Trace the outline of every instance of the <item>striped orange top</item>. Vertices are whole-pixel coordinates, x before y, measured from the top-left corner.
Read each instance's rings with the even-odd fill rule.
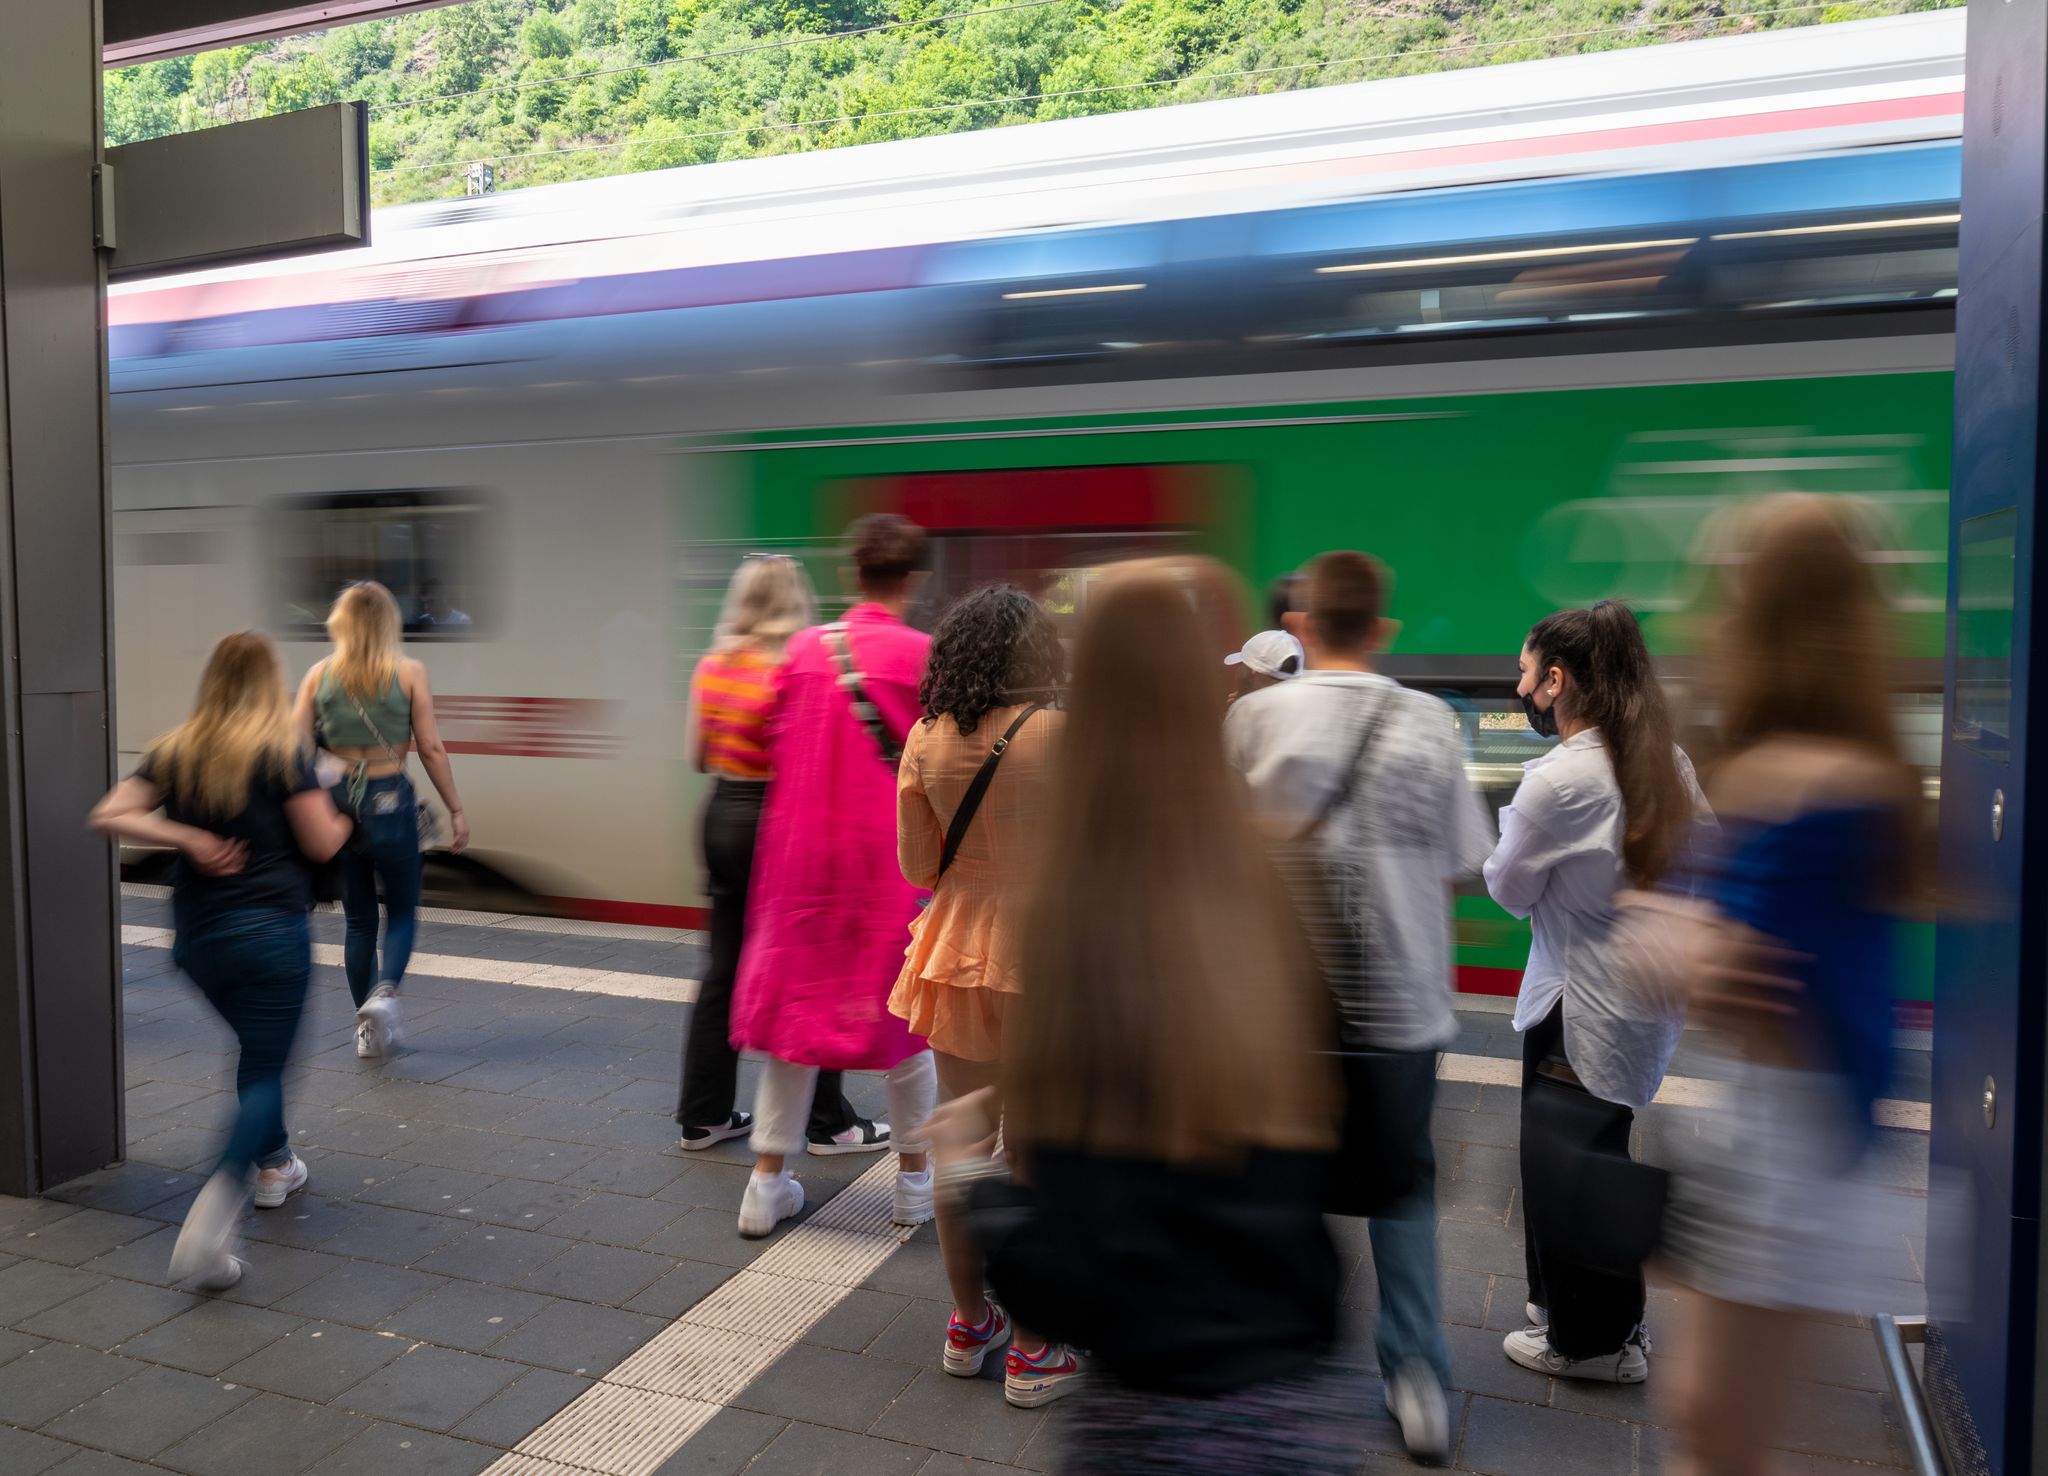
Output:
[[[772,776],[766,745],[767,724],[774,705],[775,683],[782,661],[744,647],[705,655],[696,669],[692,688],[705,769],[712,773],[745,780],[766,780]]]

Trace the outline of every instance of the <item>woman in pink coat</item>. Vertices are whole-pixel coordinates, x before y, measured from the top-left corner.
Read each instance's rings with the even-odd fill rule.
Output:
[[[737,1218],[741,1235],[759,1237],[803,1208],[803,1189],[786,1166],[787,1155],[804,1151],[806,1122],[820,1069],[887,1070],[894,1147],[899,1155],[894,1221],[907,1227],[932,1217],[932,1191],[923,1130],[936,1093],[931,1052],[886,1006],[921,897],[897,869],[895,812],[898,757],[909,729],[921,714],[918,693],[929,639],[901,619],[925,539],[914,523],[880,513],[855,524],[851,550],[862,598],[838,624],[803,631],[790,640],[766,737],[773,770],[753,866],[747,933],[731,1014],[732,1044],[767,1055],[758,1087],[752,1143],[758,1158]]]

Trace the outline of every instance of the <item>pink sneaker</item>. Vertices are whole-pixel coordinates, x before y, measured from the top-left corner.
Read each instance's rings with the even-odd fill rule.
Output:
[[[1037,1354],[1026,1355],[1013,1345],[1006,1353],[1005,1376],[1005,1399],[1014,1407],[1035,1408],[1051,1402],[1072,1391],[1084,1376],[1082,1367],[1071,1349],[1063,1344],[1047,1343]]]
[[[956,1311],[950,1314],[942,1366],[947,1373],[963,1378],[978,1376],[988,1354],[1004,1345],[1010,1330],[1000,1308],[991,1300],[979,1325],[970,1325],[963,1322]]]

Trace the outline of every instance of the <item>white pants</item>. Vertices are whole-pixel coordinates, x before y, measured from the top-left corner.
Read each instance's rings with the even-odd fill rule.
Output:
[[[819,1068],[766,1057],[757,1088],[751,1146],[756,1154],[792,1155],[806,1150],[806,1129]],[[903,1061],[886,1074],[891,1150],[899,1154],[921,1154],[927,1150],[926,1125],[936,1103],[936,1074],[932,1053],[927,1049]]]

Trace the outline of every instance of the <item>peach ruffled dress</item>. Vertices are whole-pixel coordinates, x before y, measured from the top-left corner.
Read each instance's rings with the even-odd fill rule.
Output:
[[[964,737],[950,718],[913,724],[898,772],[898,854],[904,878],[932,895],[909,929],[912,937],[887,1007],[938,1052],[972,1061],[991,1062],[999,1057],[1005,1005],[1023,987],[1018,973],[1022,918],[1047,814],[1049,769],[1064,713],[1047,709],[1032,716],[1010,744],[943,880],[937,876],[945,835],[968,788],[994,745],[1023,709],[1016,706],[991,711]]]

